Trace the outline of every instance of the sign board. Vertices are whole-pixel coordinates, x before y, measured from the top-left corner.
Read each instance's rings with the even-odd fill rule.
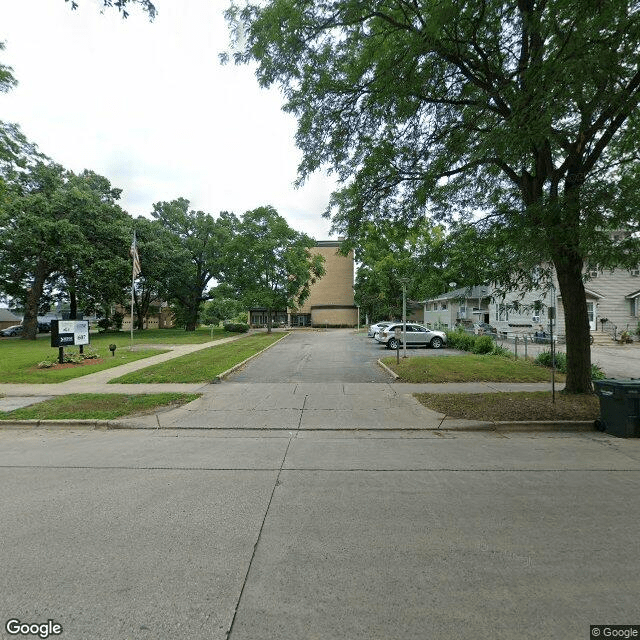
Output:
[[[82,345],[88,345],[90,341],[89,336],[89,322],[85,320],[51,320],[51,347],[60,347]]]

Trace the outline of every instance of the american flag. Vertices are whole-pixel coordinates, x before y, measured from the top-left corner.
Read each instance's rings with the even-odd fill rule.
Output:
[[[136,234],[134,230],[133,241],[130,250],[130,254],[133,259],[133,280],[137,277],[141,271],[139,256],[137,248]]]

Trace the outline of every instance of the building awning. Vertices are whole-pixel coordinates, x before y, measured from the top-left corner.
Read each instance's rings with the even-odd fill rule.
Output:
[[[639,290],[635,292],[627,295],[626,294],[625,299],[633,299],[639,297],[640,297],[640,290]]]

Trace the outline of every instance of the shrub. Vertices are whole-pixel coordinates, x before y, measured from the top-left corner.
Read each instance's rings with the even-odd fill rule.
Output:
[[[228,332],[245,333],[249,330],[249,324],[239,323],[226,323],[222,326],[224,326],[224,330]]]
[[[494,343],[492,354],[493,355],[512,358],[514,357],[514,354],[508,349],[496,343]]]
[[[543,366],[551,368],[553,360],[552,355],[550,351],[543,351],[535,358],[535,363]],[[556,352],[555,355],[555,368],[562,373],[566,373],[566,354],[562,352]]]
[[[121,331],[124,318],[124,314],[116,311],[113,315],[111,319],[111,321],[115,328],[119,331]]]
[[[109,329],[111,325],[111,321],[110,318],[106,317],[98,320],[97,323],[98,327],[104,332],[105,332]]]
[[[77,352],[65,352],[63,358],[63,362],[66,363],[81,364],[84,360],[83,355]]]
[[[481,335],[476,338],[472,350],[474,354],[478,354],[480,355],[493,353],[495,344],[493,338],[487,335]]]
[[[453,331],[447,331],[447,342],[448,346],[452,348],[459,349],[459,345],[462,337],[467,335],[463,329],[460,328]]]

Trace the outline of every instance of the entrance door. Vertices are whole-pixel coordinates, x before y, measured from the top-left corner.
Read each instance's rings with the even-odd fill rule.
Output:
[[[595,302],[587,300],[587,307],[589,322],[590,330],[595,331],[597,327],[597,321],[595,307]]]

